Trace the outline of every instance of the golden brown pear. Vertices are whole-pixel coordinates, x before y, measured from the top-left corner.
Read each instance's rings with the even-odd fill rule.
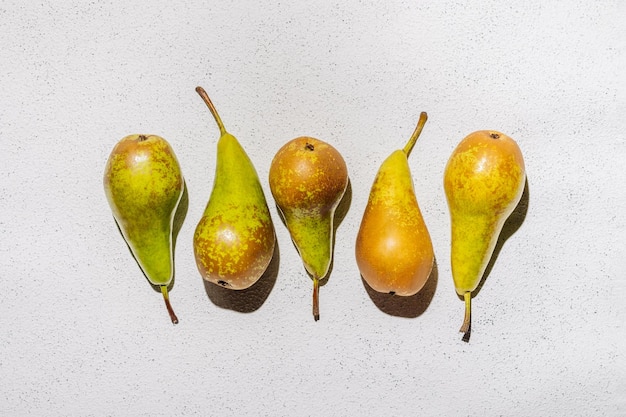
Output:
[[[372,186],[356,241],[355,253],[358,266],[362,276],[369,286],[378,292],[409,296],[416,294],[425,284],[431,272],[434,261],[434,254],[431,239],[418,204],[408,163],[408,157],[427,119],[426,113],[422,113],[416,129],[404,149],[395,151],[382,163]]]
[[[319,281],[327,275],[331,263],[333,251],[333,225],[335,211],[345,192],[348,182],[348,173],[344,159],[334,147],[323,141],[309,137],[298,137],[285,144],[276,154],[271,164],[269,175],[270,188],[276,203],[282,214],[293,241],[298,250],[306,269],[313,279],[313,313],[315,320],[319,320],[319,303],[318,299]]]
[[[491,130],[473,132],[461,141],[453,152],[446,166],[444,176],[444,186],[451,217],[451,261],[452,273],[456,291],[465,300],[465,314],[463,324],[460,331],[464,333],[464,340],[468,341],[471,322],[471,294],[478,286],[492,255],[504,223],[520,201],[524,188],[526,175],[524,161],[520,149],[515,141],[505,134]]]

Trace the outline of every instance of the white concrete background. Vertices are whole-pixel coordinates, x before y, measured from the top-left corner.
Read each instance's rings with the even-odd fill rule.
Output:
[[[626,10],[624,1],[530,1],[513,3],[488,0],[427,2],[354,0],[309,2],[253,1],[80,1],[32,2],[0,1],[0,172],[0,416],[383,416],[626,416],[626,186],[624,116],[626,112]],[[310,311],[311,283],[274,209],[280,259],[259,289],[242,294],[222,293],[204,285],[193,261],[192,235],[212,187],[218,129],[194,89],[198,84],[207,88],[229,130],[240,139],[256,166],[273,208],[266,179],[271,158],[281,145],[295,136],[311,135],[333,143],[343,154],[349,167],[352,195],[348,211],[338,230],[334,271],[321,291],[321,321],[314,323]],[[464,304],[455,295],[449,268],[449,218],[442,187],[443,168],[455,144],[473,130],[498,129],[516,138],[524,153],[528,174],[527,211],[521,210],[474,305],[473,337],[468,345],[459,339]],[[173,327],[159,297],[142,276],[115,227],[101,184],[104,164],[115,142],[129,133],[157,133],[168,139],[179,157],[188,186],[188,209],[176,246],[176,282],[170,297],[181,322]],[[422,110],[431,116],[410,160],[418,197],[436,249],[437,273],[424,293],[411,300],[393,300],[369,294],[360,279],[353,253],[355,236],[377,166],[392,150],[402,147]]]

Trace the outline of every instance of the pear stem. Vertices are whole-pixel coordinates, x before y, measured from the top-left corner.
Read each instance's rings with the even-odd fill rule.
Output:
[[[215,120],[217,124],[220,131],[221,135],[223,135],[227,133],[222,121],[216,109],[205,90],[200,86],[195,89],[209,109]]]
[[[464,319],[462,326],[460,327],[460,332],[464,333],[463,340],[465,341],[469,341],[469,334],[471,326],[471,292],[468,291],[464,293],[465,310]]]
[[[161,285],[160,287],[162,292],[165,304],[171,320],[173,324],[177,324],[178,323],[178,319],[175,313],[174,312],[169,300],[168,290],[166,285]]]
[[[319,279],[315,278],[313,278],[313,309],[312,307],[313,312],[314,320],[318,322],[320,316],[319,311]]]
[[[425,124],[427,120],[427,112],[421,112],[417,125],[414,131],[409,140],[403,149],[403,152],[407,155],[407,159],[410,154],[417,140],[420,135]]]

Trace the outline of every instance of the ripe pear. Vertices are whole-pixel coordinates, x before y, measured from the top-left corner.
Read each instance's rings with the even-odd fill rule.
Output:
[[[197,267],[203,279],[229,289],[240,290],[248,288],[258,281],[268,267],[273,255],[275,243],[275,231],[261,184],[254,166],[238,140],[226,130],[212,102],[202,87],[197,87],[196,90],[210,110],[218,126],[221,135],[217,144],[216,168],[213,188],[203,214],[195,230],[193,244]]]
[[[373,183],[357,237],[355,251],[357,264],[362,276],[371,288],[379,292],[396,294],[402,296],[411,296],[420,291],[429,278],[434,262],[434,252],[430,236],[418,204],[408,162],[408,158],[420,134],[427,119],[427,114],[422,112],[416,129],[403,149],[394,151],[381,165]]]
[[[319,320],[319,281],[327,275],[332,261],[333,251],[334,218],[336,209],[344,194],[348,184],[348,174],[345,161],[337,149],[325,142],[311,137],[299,137],[290,141],[280,148],[272,160],[269,173],[270,189],[292,239],[300,255],[306,270],[313,280],[313,315],[315,320]]]
[[[504,223],[520,201],[525,184],[525,166],[520,148],[512,138],[500,132],[489,130],[473,132],[461,141],[453,152],[446,166],[444,174],[444,186],[451,217],[451,266],[456,292],[465,299],[465,314],[463,324],[460,331],[464,333],[464,340],[468,341],[471,324],[471,294],[479,285],[493,252]]]
[[[169,143],[164,139],[155,135],[129,135],[120,140],[113,149],[107,162],[104,175],[104,189],[114,217],[127,244],[147,279],[155,286],[159,286],[172,322],[176,324],[178,320],[169,302],[168,289],[174,275],[173,226],[175,214],[184,191],[184,181],[178,161]]]

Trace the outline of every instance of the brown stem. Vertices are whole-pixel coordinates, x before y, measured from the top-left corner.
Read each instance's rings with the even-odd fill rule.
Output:
[[[408,158],[427,120],[427,112],[421,112],[417,125],[414,131],[409,140],[403,149],[403,153],[404,152]]]
[[[465,311],[464,320],[462,325],[460,329],[460,332],[464,333],[463,341],[469,342],[469,337],[471,326],[471,292],[468,291],[464,293]]]
[[[203,100],[209,109],[215,120],[217,124],[221,134],[222,135],[226,134],[226,131],[221,119],[216,109],[205,90],[199,86],[195,90],[200,96]]]
[[[319,311],[319,281],[317,278],[313,278],[313,312],[314,320],[318,322],[320,316]]]
[[[174,312],[169,300],[168,290],[166,285],[161,285],[163,286],[160,286],[163,296],[165,304],[171,320],[173,324],[177,324],[178,323],[178,319],[175,313]]]

